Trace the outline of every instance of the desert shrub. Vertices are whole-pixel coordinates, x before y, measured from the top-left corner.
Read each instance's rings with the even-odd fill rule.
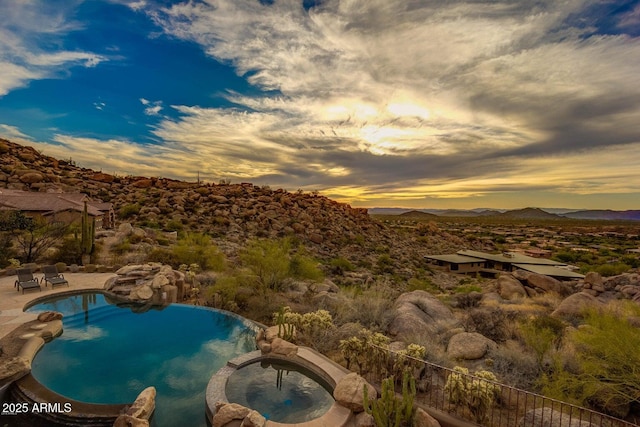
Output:
[[[58,272],[61,273],[65,272],[67,269],[67,264],[63,262],[56,262],[55,265],[57,269]]]
[[[528,350],[523,349],[516,341],[510,341],[494,349],[490,349],[487,355],[487,364],[501,379],[505,383],[518,388],[529,390],[533,390],[538,381],[540,373],[539,366],[533,354]]]
[[[179,264],[198,264],[204,270],[222,271],[225,267],[226,263],[224,255],[213,243],[209,236],[199,233],[187,233],[183,238],[179,240],[172,250],[175,257]]]
[[[63,262],[67,264],[80,264],[82,259],[82,253],[81,240],[77,239],[70,237],[72,238],[65,238],[62,242],[56,249],[52,258],[53,261]]]
[[[392,273],[393,271],[393,261],[391,257],[387,254],[386,253],[381,255],[380,255],[377,260],[376,265],[378,273]]]
[[[347,259],[343,257],[339,257],[331,260],[329,265],[330,265],[334,274],[341,274],[347,272],[355,271],[355,266]]]
[[[131,242],[127,239],[125,239],[121,242],[116,244],[111,247],[111,252],[116,253],[114,254],[120,255],[124,254],[130,251],[131,249]]]
[[[503,342],[512,337],[514,333],[514,328],[516,313],[505,311],[498,307],[488,307],[469,310],[466,315],[463,322],[466,330],[470,332],[477,332],[497,342]]]
[[[212,283],[201,282],[201,285],[205,285],[204,291],[205,303],[206,305],[231,311],[237,311],[245,301],[240,301],[240,305],[236,299],[239,293],[240,286],[240,282],[235,275],[226,275],[217,276]]]
[[[457,294],[468,294],[474,292],[480,293],[482,292],[482,288],[480,286],[466,283],[467,279],[463,279],[460,281],[460,285],[455,288],[454,291]]]
[[[407,291],[422,290],[432,293],[437,293],[442,292],[442,289],[437,285],[427,278],[422,279],[414,278],[410,278],[407,283]]]
[[[478,307],[482,299],[482,294],[479,292],[474,291],[467,293],[459,293],[455,295],[456,307],[462,309],[469,308]]]
[[[181,263],[176,256],[173,251],[167,248],[155,248],[146,256],[146,261],[151,262],[158,262],[164,264],[170,265],[176,269]]]
[[[139,214],[141,207],[139,204],[129,204],[122,206],[118,211],[118,215],[120,219],[128,219],[134,216]]]
[[[321,281],[324,277],[323,272],[319,269],[317,261],[306,255],[298,253],[291,257],[289,269],[292,276],[299,279],[306,279],[316,281]]]
[[[621,262],[610,264],[605,264],[589,268],[587,269],[590,271],[594,271],[598,273],[604,277],[608,277],[618,275],[626,272],[630,270],[630,266],[626,264]]]
[[[368,329],[376,331],[386,330],[392,319],[393,314],[391,309],[393,305],[394,297],[387,288],[376,286],[366,290],[354,289],[346,289],[338,296],[339,302],[334,306],[336,321],[338,324],[351,323],[358,323]]]
[[[256,277],[259,283],[265,288],[275,290],[282,290],[285,279],[290,275],[290,260],[289,256],[290,246],[290,239],[281,239],[279,240],[254,240],[250,241],[245,249],[240,255],[243,265],[251,271]]]
[[[167,231],[176,231],[180,232],[184,229],[183,223],[177,220],[173,219],[169,221],[168,222],[164,228]]]
[[[640,351],[640,330],[628,318],[640,315],[640,306],[630,303],[611,307],[600,311],[594,309],[586,311],[585,320],[586,325],[571,332],[567,337],[575,351],[565,356],[576,365],[576,373],[560,366],[543,379],[543,392],[552,397],[562,397],[584,405],[590,403],[606,412],[611,412],[614,406],[618,408],[640,402]],[[616,416],[625,416],[618,412]]]

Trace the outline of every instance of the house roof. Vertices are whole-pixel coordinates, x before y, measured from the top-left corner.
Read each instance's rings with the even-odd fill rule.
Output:
[[[553,277],[570,278],[576,278],[581,279],[585,277],[584,275],[565,269],[547,265],[520,264],[512,264],[517,268],[531,272],[539,274]]]
[[[424,257],[428,259],[432,259],[449,263],[454,264],[465,264],[481,262],[484,261],[477,258],[456,254],[447,254],[443,255],[428,255]]]
[[[84,201],[90,202],[88,196],[81,193],[41,193],[12,190],[12,191],[3,190],[0,194],[0,207],[4,210],[17,210],[31,212],[39,212],[45,215],[50,215],[59,212],[71,210],[82,212],[84,209]],[[102,212],[97,208],[88,203],[87,210],[88,214],[94,216],[101,216]]]
[[[519,264],[529,264],[555,266],[566,266],[566,264],[548,259],[532,257],[523,254],[510,252],[509,255],[501,254],[492,254],[478,251],[468,250],[460,250],[456,254],[504,263]]]

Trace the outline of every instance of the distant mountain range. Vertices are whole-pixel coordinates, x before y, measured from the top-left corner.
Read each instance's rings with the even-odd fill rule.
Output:
[[[508,218],[537,219],[561,219],[565,218],[578,219],[601,220],[640,220],[640,210],[628,210],[624,211],[604,210],[584,210],[572,211],[568,209],[548,208],[536,208],[528,207],[528,208],[512,210],[503,210],[480,208],[467,210],[447,209],[417,209],[393,208],[372,208],[368,210],[371,215],[401,215],[405,217],[427,217],[431,216],[460,217],[479,217],[488,216]]]

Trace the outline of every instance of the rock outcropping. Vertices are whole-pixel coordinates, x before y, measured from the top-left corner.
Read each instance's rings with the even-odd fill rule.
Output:
[[[149,263],[147,264],[126,266],[121,268],[116,272],[117,276],[109,279],[104,285],[104,289],[113,293],[120,297],[126,298],[132,301],[141,302],[149,302],[155,304],[163,304],[181,301],[184,294],[185,281],[185,277],[183,273],[179,271],[173,270],[171,266],[165,265],[158,263]]]

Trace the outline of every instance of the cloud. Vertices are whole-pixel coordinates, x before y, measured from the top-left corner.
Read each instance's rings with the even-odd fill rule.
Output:
[[[162,101],[150,101],[144,98],[139,98],[140,102],[146,107],[144,110],[144,114],[150,116],[158,116],[160,112],[163,108],[162,103]]]
[[[135,144],[125,139],[104,141],[59,134],[52,150],[74,150],[74,159],[85,167],[107,167],[119,172],[192,179],[196,169],[207,180],[250,181],[288,188],[318,189],[342,199],[364,204],[385,200],[412,201],[434,198],[504,196],[526,191],[542,193],[556,191],[566,194],[632,193],[640,186],[637,171],[640,142],[640,40],[631,33],[639,8],[618,17],[618,34],[599,33],[579,22],[594,22],[592,0],[517,2],[506,0],[493,2],[376,0],[326,0],[307,10],[299,0],[215,0],[174,3],[169,7],[150,2],[112,1],[146,13],[170,37],[197,43],[208,56],[231,66],[254,87],[245,93],[227,92],[226,99],[233,107],[207,108],[191,105],[170,105],[140,97],[145,114],[159,117],[151,129],[158,145]],[[36,55],[24,56],[5,81],[0,76],[0,92],[45,74],[33,61],[53,66],[91,62],[91,55]],[[78,24],[60,19],[51,28],[54,34],[76,28]],[[8,36],[5,46],[21,46]],[[98,165],[94,152],[106,153]]]
[[[3,137],[8,138],[14,140],[31,140],[31,137],[21,132],[17,127],[4,124],[0,124],[0,133]]]
[[[8,0],[0,3],[0,14],[3,18],[0,22],[0,66],[3,71],[0,75],[0,97],[17,88],[26,86],[32,80],[55,77],[59,73],[73,66],[94,67],[108,58],[91,52],[71,51],[62,49],[51,51],[51,46],[61,45],[61,39],[70,32],[82,29],[82,24],[70,18],[79,1],[69,1],[52,3],[42,0]]]
[[[153,133],[171,145],[185,147],[233,168],[212,167],[212,174],[225,172],[231,177],[271,179],[278,183],[303,187],[315,185],[328,190],[358,185],[363,194],[382,190],[387,194],[466,194],[498,190],[507,182],[517,182],[521,189],[560,185],[545,172],[527,169],[526,179],[519,176],[522,167],[555,155],[557,171],[568,184],[560,187],[588,189],[577,170],[572,178],[562,164],[580,158],[597,159],[603,152],[631,154],[624,146],[636,147],[640,140],[640,73],[640,40],[626,35],[593,34],[593,29],[570,24],[589,11],[590,1],[494,2],[487,3],[368,0],[328,0],[306,11],[298,1],[282,0],[271,3],[243,0],[217,0],[204,3],[186,2],[146,12],[169,35],[200,44],[209,56],[234,66],[238,74],[269,95],[253,96],[231,93],[227,98],[236,105],[236,109],[208,109],[174,105],[182,115],[179,119],[162,121]],[[634,19],[636,10],[625,16],[621,25]]]

